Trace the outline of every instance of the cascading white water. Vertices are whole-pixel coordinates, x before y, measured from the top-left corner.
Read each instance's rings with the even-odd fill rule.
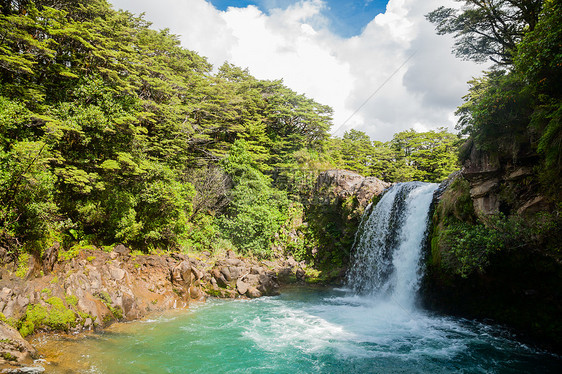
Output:
[[[396,184],[389,189],[374,208],[366,211],[353,249],[354,253],[351,266],[347,276],[347,282],[350,288],[356,293],[373,295],[379,297],[389,297],[402,306],[410,308],[414,305],[415,297],[418,290],[421,276],[421,258],[423,243],[426,234],[429,211],[434,192],[439,184],[434,184],[418,182]]]

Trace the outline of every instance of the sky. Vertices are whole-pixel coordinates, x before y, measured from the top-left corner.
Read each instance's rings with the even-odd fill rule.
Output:
[[[345,131],[353,128],[367,133],[374,140],[389,141],[395,133],[412,128],[419,132],[445,127],[454,132],[456,121],[454,113],[468,89],[467,81],[480,74],[487,66],[457,59],[450,53],[454,41],[451,36],[437,36],[433,25],[426,20],[424,15],[440,6],[459,6],[452,0],[253,0],[109,0],[115,8],[128,10],[136,14],[145,13],[145,17],[157,29],[167,28],[179,37],[183,46],[204,56],[217,68],[226,61],[249,70],[257,79],[282,79],[288,87],[334,109],[332,134],[341,137]]]

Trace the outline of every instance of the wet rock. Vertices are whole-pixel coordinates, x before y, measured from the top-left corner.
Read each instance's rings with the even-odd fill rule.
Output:
[[[262,294],[267,295],[277,295],[278,293],[279,285],[276,278],[273,274],[263,274],[259,275],[259,284],[258,288],[261,292]]]
[[[202,297],[202,295],[201,290],[197,287],[195,286],[191,286],[189,289],[190,298],[193,299],[198,299]]]
[[[299,267],[296,271],[296,273],[295,274],[298,281],[304,281],[306,276],[306,275],[305,271],[301,268]]]
[[[290,281],[291,277],[293,273],[292,268],[288,267],[282,267],[278,272],[278,278],[280,281],[285,283]]]
[[[187,261],[183,261],[172,269],[172,283],[182,287],[187,290],[192,282],[192,269],[190,263]]]
[[[216,284],[220,287],[225,288],[228,286],[228,282],[225,278],[221,271],[217,268],[214,268],[211,273],[214,280],[215,278]]]
[[[11,368],[5,369],[0,373],[15,374],[38,374],[46,372],[44,371],[46,370],[42,367],[38,366],[24,366],[26,367]]]

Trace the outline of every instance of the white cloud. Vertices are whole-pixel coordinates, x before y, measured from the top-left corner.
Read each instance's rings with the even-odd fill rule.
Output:
[[[333,130],[341,136],[346,129],[355,128],[365,131],[375,140],[389,140],[395,132],[411,128],[426,130],[443,126],[454,127],[454,112],[467,88],[466,81],[481,71],[484,67],[455,59],[451,52],[452,38],[435,35],[433,26],[424,19],[425,14],[450,0],[390,0],[385,14],[378,15],[365,28],[362,34],[345,40],[327,29],[328,21],[323,15],[326,6],[321,0],[303,0],[285,9],[273,9],[266,15],[253,5],[243,8],[229,8],[222,13],[203,0],[110,0],[118,8],[125,8],[135,13],[146,12],[146,17],[158,28],[166,27],[180,36],[183,45],[207,57],[216,67],[227,61],[242,67],[248,67],[253,75],[261,79],[283,79],[287,86],[320,102],[332,106],[335,111]],[[342,125],[378,88],[379,90],[346,124]],[[406,66],[396,70],[413,54]],[[380,87],[394,72],[395,74],[384,86]]]

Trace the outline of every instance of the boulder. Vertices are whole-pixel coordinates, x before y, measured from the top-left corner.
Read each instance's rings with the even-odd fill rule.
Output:
[[[31,363],[33,358],[37,356],[37,352],[20,334],[17,330],[1,321],[0,322],[0,364],[27,364]]]
[[[125,256],[130,254],[130,249],[123,245],[124,244],[119,244],[114,247],[113,252],[117,253],[118,255]]]
[[[220,287],[225,288],[228,286],[228,282],[225,278],[221,271],[217,268],[215,268],[210,272],[214,280],[215,278],[216,284]]]
[[[192,269],[190,263],[187,261],[182,261],[176,266],[172,270],[171,279],[172,277],[172,283],[176,285],[180,286],[187,290],[191,284],[192,278]]]
[[[262,294],[257,288],[253,287],[249,287],[247,291],[247,296],[251,298],[258,298],[262,296]]]
[[[357,173],[346,170],[329,170],[319,174],[315,188],[314,195],[330,200],[335,199],[343,200],[351,196],[356,196],[360,206],[364,208],[369,204],[374,196],[378,195],[391,185],[391,184],[374,177],[365,177]]]
[[[121,281],[125,276],[125,272],[126,273],[123,269],[113,266],[110,265],[109,268],[109,272],[111,276],[111,278],[117,281]]]
[[[299,267],[296,271],[296,277],[298,281],[304,281],[306,276],[305,271],[301,268]]]
[[[240,294],[243,295],[247,292],[249,287],[250,287],[248,283],[244,282],[242,279],[238,279],[236,283],[237,289]]]

